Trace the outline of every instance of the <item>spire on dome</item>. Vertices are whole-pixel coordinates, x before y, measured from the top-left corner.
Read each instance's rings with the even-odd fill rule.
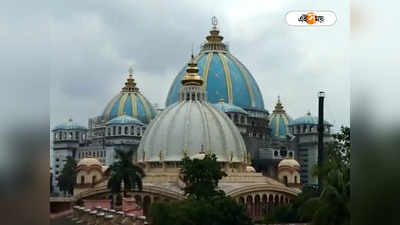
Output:
[[[199,68],[198,70],[197,64],[194,59],[194,57],[192,53],[190,61],[186,70],[187,73],[186,74],[182,80],[182,82],[181,80],[183,86],[191,85],[200,86],[203,84],[203,80],[198,74]]]
[[[136,83],[134,79],[133,78],[133,70],[132,66],[130,66],[128,71],[128,75],[127,82],[125,82],[125,86],[122,88],[122,92],[137,92],[140,90],[136,87]]]
[[[218,22],[216,17],[214,15],[212,18],[212,27],[210,31],[210,35],[209,35],[206,37],[207,41],[202,47],[202,51],[209,50],[215,50],[228,51],[228,49],[226,45],[222,42],[223,38],[223,36],[219,35],[219,31],[217,27]]]
[[[280,96],[278,96],[278,100],[274,110],[273,112],[276,113],[284,113],[285,111],[283,109],[283,105],[282,105],[280,100]]]

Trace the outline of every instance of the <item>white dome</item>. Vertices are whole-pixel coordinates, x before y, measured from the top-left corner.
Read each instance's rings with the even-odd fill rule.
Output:
[[[101,162],[96,158],[84,158],[82,159],[78,162],[77,166],[81,166],[84,165],[89,167],[95,165],[102,166]]]
[[[239,131],[232,121],[224,114],[208,103],[200,101],[181,101],[168,107],[153,120],[151,122],[145,132],[138,149],[138,162],[171,161],[181,161],[185,154],[190,157],[197,155],[202,151],[215,153],[218,161],[223,161],[242,162],[246,155],[246,148],[242,137]]]
[[[246,172],[256,172],[255,168],[251,166],[246,166]]]
[[[283,161],[282,159],[278,165],[278,169],[280,167],[295,167],[300,168],[300,164],[294,159],[283,159]]]

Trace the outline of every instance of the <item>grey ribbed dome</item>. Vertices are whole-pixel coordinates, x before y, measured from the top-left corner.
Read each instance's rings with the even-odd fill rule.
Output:
[[[246,156],[246,148],[242,137],[239,131],[232,121],[224,114],[208,103],[201,101],[182,101],[169,106],[152,121],[147,128],[138,148],[138,162],[171,161],[179,161],[184,157],[185,153],[190,157],[197,154],[203,150],[206,152],[210,151],[216,154],[218,161],[226,162],[230,161],[235,162],[243,162]]]

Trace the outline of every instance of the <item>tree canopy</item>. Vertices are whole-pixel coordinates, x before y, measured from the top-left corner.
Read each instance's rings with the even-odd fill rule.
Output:
[[[203,160],[197,159],[190,159],[189,157],[185,157],[182,161],[182,165],[181,172],[182,178],[186,185],[184,189],[185,193],[189,198],[202,199],[207,199],[214,196],[223,194],[217,190],[218,183],[220,179],[227,175],[222,169],[221,164],[217,162],[216,154],[206,154]]]
[[[218,190],[218,181],[227,175],[222,169],[221,164],[217,162],[216,154],[206,154],[204,159],[191,159],[186,156],[183,160],[181,171],[182,178],[186,185],[184,190],[189,199],[178,201],[153,203],[151,211],[152,225],[243,225],[252,225],[251,219],[248,215],[246,210],[243,206],[238,204],[221,190]]]
[[[129,191],[134,190],[142,190],[142,179],[145,175],[145,174],[142,168],[132,163],[133,152],[132,150],[126,151],[116,149],[115,153],[116,152],[118,160],[113,163],[106,171],[106,172],[110,177],[107,184],[108,188],[114,193],[120,193],[122,189],[122,182],[123,184],[123,191],[125,197]]]
[[[67,156],[66,161],[60,175],[57,177],[58,181],[57,185],[61,191],[62,191],[66,193],[73,194],[73,190],[76,183],[76,176],[77,170],[76,172],[77,165],[75,160],[71,156]]]
[[[345,225],[350,224],[350,168],[351,164],[350,157],[350,127],[342,127],[340,133],[333,135],[333,141],[326,150],[326,155],[325,160],[320,169],[316,166],[314,170],[314,176],[321,176],[322,190],[317,190],[305,187],[300,195],[297,196],[293,205],[279,207],[272,212],[272,214],[266,217],[266,222],[279,222],[283,223],[292,222],[309,222],[316,225]]]

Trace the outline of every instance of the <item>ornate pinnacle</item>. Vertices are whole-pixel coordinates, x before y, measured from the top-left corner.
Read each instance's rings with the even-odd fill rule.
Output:
[[[123,92],[137,92],[140,90],[136,87],[136,83],[134,79],[133,78],[133,70],[132,66],[130,66],[128,71],[128,75],[127,82],[125,82],[125,86],[122,89]]]
[[[199,76],[198,72],[199,70],[195,61],[193,54],[192,54],[186,70],[187,73],[186,74],[182,80],[182,82],[181,80],[182,85],[192,85],[201,86],[203,83],[203,79]]]
[[[212,20],[213,29],[217,29],[218,20],[217,19],[214,15],[211,20]]]
[[[216,17],[214,15],[212,18],[212,27],[210,31],[210,35],[206,36],[207,42],[202,46],[202,50],[216,50],[227,51],[227,49],[226,45],[222,42],[223,38],[223,36],[219,35],[219,31],[217,27],[218,22]]]
[[[284,113],[285,111],[284,112],[283,107],[280,100],[280,96],[278,94],[278,99],[277,103],[273,112],[278,113]]]

